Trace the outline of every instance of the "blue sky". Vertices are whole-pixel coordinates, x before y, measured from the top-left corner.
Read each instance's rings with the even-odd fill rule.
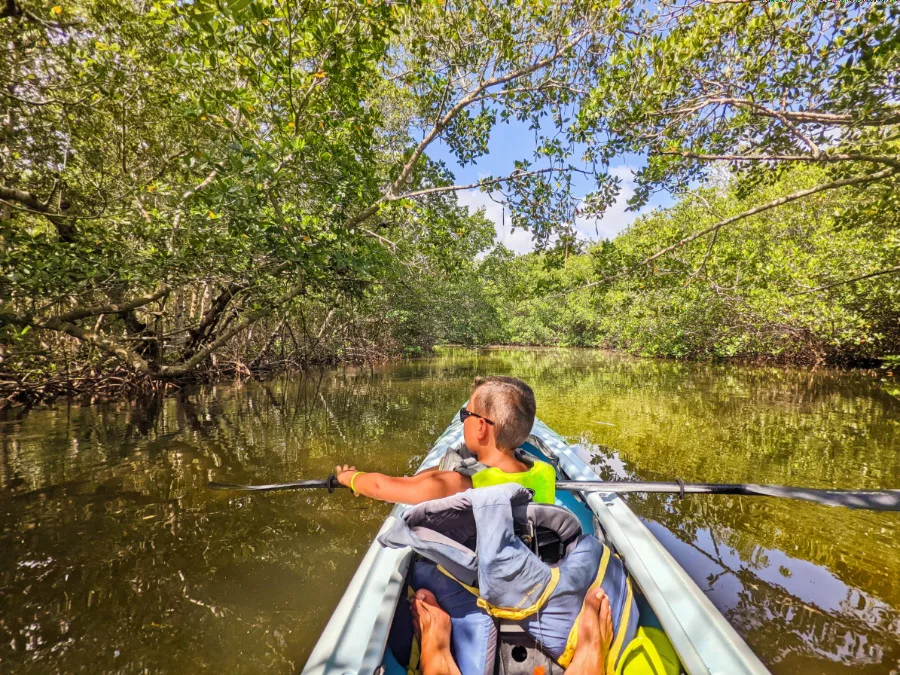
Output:
[[[515,121],[508,124],[500,123],[495,126],[489,145],[489,152],[476,160],[475,164],[461,167],[449,151],[448,146],[439,140],[429,148],[429,156],[436,160],[444,161],[454,174],[457,183],[470,184],[490,175],[501,176],[509,174],[514,168],[514,161],[518,159],[531,159],[535,144],[534,132],[528,129],[527,124]],[[672,205],[673,200],[665,194],[657,194],[640,213],[626,211],[626,201],[633,193],[633,176],[635,171],[645,164],[645,157],[638,155],[624,155],[614,159],[610,164],[610,173],[622,179],[622,189],[617,203],[608,210],[602,219],[585,219],[575,223],[580,237],[587,241],[614,237],[632,223],[637,216],[656,207]],[[483,207],[488,218],[494,222],[498,241],[517,253],[524,253],[533,249],[531,234],[521,229],[511,232],[510,217],[506,212],[506,228],[502,226],[503,208],[486,194],[477,190],[465,190],[458,193],[459,202],[474,212]],[[584,176],[580,183],[576,179],[576,185],[586,193],[592,188]]]

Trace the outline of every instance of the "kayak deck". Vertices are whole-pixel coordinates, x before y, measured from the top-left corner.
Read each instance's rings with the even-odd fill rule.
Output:
[[[685,671],[691,675],[719,673],[756,675],[769,672],[712,603],[619,496],[560,492],[556,502],[573,512],[579,519],[585,532],[594,532],[598,522],[606,541],[621,557],[652,614],[648,619],[661,626],[676,649]],[[404,672],[386,649],[388,636],[399,599],[406,591],[406,578],[412,558],[411,549],[388,549],[373,541],[303,669],[303,673],[319,675],[342,673],[379,673]],[[597,476],[578,454],[578,450],[537,419],[524,449],[555,464],[560,478],[574,480],[596,480]],[[435,467],[448,449],[462,442],[462,424],[456,419],[437,440],[418,470]],[[407,507],[399,504],[391,512],[378,534],[385,532]]]

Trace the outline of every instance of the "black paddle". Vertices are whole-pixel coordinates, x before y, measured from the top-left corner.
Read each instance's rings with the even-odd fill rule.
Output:
[[[691,494],[718,494],[779,497],[808,501],[824,505],[881,511],[900,511],[900,490],[829,490],[748,484],[685,483],[679,482],[574,481],[557,481],[556,489],[570,492],[627,493],[641,492],[646,493]],[[324,480],[309,480],[278,484],[244,485],[210,482],[209,488],[217,490],[232,490],[261,492],[316,488],[327,488],[330,494],[337,488],[344,488],[333,475]]]
[[[327,488],[329,493],[333,493],[336,488],[343,488],[347,487],[338,482],[334,474],[323,480],[308,480],[276,484],[247,485],[213,482],[208,483],[209,488],[215,490],[231,490],[261,492],[316,488]]]

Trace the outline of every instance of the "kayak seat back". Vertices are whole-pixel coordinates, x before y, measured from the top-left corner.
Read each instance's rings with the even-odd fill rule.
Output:
[[[409,578],[411,589],[426,588],[434,592],[442,608],[447,603],[455,604],[461,629],[454,628],[450,639],[457,653],[482,652],[484,644],[496,644],[497,620],[516,622],[539,646],[540,650],[564,667],[570,662],[576,646],[579,621],[587,591],[602,585],[610,599],[615,634],[608,670],[613,673],[623,646],[631,641],[637,628],[639,615],[627,573],[617,555],[591,535],[583,535],[579,519],[561,506],[532,504],[530,492],[521,486],[509,484],[471,490],[408,509],[379,540],[386,547],[409,546],[426,560],[414,561]],[[469,672],[457,661],[463,675],[480,672],[485,663],[480,657]],[[481,631],[469,632],[463,621]],[[471,596],[466,600],[460,589]]]

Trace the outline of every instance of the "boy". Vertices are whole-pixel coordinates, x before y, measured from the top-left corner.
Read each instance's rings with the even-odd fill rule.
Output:
[[[534,422],[536,406],[533,390],[521,380],[508,377],[488,377],[476,379],[468,405],[459,411],[466,445],[458,451],[448,451],[437,468],[424,471],[412,477],[396,477],[358,471],[353,467],[345,465],[336,467],[336,478],[356,494],[391,502],[415,504],[452,495],[470,488],[505,482],[516,482],[535,489],[534,500],[554,503],[555,471],[550,465],[539,462],[525,464],[515,450],[527,440]],[[423,675],[462,675],[451,650],[451,619],[431,590],[419,588],[410,602],[413,626],[420,645],[419,666]],[[613,626],[609,600],[601,587],[588,592],[584,600],[575,652],[567,672],[576,675],[603,675],[613,635]]]
[[[358,471],[353,466],[337,465],[335,474],[339,482],[349,487],[357,494],[389,502],[413,504],[449,496],[473,488],[473,474],[492,467],[506,474],[527,474],[532,467],[517,458],[515,451],[526,440],[534,423],[536,407],[533,390],[524,382],[515,378],[494,376],[476,379],[468,405],[460,411],[466,447],[473,457],[449,451],[438,468],[424,471],[412,477],[394,477],[381,474]]]

